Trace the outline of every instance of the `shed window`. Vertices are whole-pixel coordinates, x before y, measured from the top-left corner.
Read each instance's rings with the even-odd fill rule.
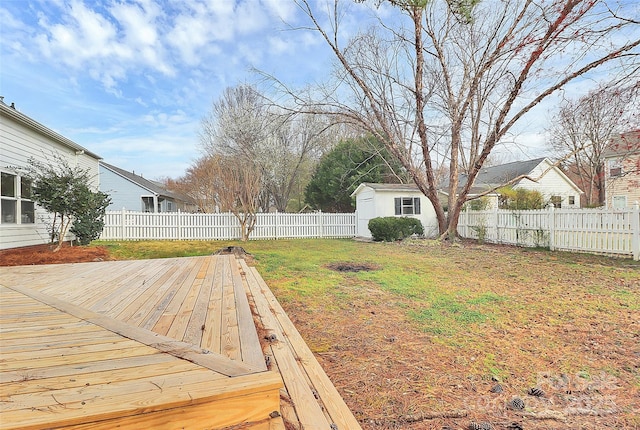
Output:
[[[568,200],[569,205],[575,205],[575,196],[570,196],[569,195]]]
[[[395,205],[395,215],[419,215],[421,212],[420,202],[420,198],[418,197],[413,198],[409,197],[399,197],[394,199]]]
[[[556,208],[560,209],[562,206],[562,197],[560,196],[552,196],[551,198],[551,202],[554,206]]]

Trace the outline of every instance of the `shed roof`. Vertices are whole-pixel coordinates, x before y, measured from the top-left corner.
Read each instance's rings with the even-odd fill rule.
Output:
[[[350,197],[353,197],[359,193],[363,188],[368,187],[377,191],[396,191],[417,192],[421,192],[415,183],[407,184],[401,184],[379,183],[361,183],[353,192]]]

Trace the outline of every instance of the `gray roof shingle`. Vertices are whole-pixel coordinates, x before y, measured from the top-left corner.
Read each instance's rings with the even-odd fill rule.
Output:
[[[158,182],[149,180],[141,176],[109,164],[103,161],[99,161],[101,165],[117,174],[142,187],[145,188],[154,193],[164,197],[169,197],[176,200],[180,200],[190,202],[190,198],[181,194],[168,190],[159,183]]]
[[[530,174],[532,170],[542,162],[546,157],[539,158],[530,160],[513,162],[500,165],[482,168],[479,173],[473,185],[475,186],[495,187],[507,183],[517,177]],[[467,180],[467,175],[460,175],[460,186],[466,184]]]

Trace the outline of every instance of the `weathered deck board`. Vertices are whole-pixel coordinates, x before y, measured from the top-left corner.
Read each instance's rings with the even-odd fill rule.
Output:
[[[21,352],[5,352],[5,338],[30,340],[36,337],[42,341],[44,329],[34,330],[23,327],[12,329],[11,322],[20,321],[23,309],[6,307],[0,310],[3,322],[0,343],[3,347],[0,361],[0,429],[14,429],[67,428],[73,426],[104,429],[120,426],[131,429],[150,428],[168,423],[195,428],[211,427],[220,428],[244,422],[270,423],[270,412],[279,409],[280,376],[273,372],[255,371],[241,363],[235,363],[222,356],[203,353],[195,347],[126,324],[21,286],[11,287],[0,286],[1,302],[29,304],[29,309],[46,314],[58,313],[55,334],[59,339],[69,338],[70,343],[45,346],[47,342],[28,342]],[[85,345],[75,345],[76,330],[90,325],[103,341]],[[240,370],[235,377],[227,375],[231,369]]]
[[[276,335],[276,341],[271,343],[270,348],[279,371],[282,375],[286,390],[294,405],[297,419],[304,429],[323,429],[333,423],[340,429],[361,429],[360,425],[326,374],[269,288],[255,268],[248,266],[244,260],[239,260],[246,279],[246,286],[252,296],[265,329]]]
[[[212,280],[213,284],[212,290],[207,307],[207,314],[205,326],[201,343],[202,348],[221,354],[222,322],[222,302],[224,269],[224,263],[222,259],[216,259],[216,265],[217,265],[215,274]]]
[[[37,279],[30,287],[60,299],[133,325],[225,355],[229,358],[249,363],[258,369],[266,369],[255,329],[241,283],[238,289],[233,282],[242,282],[233,256],[209,256],[180,259],[143,260],[130,262],[84,263],[91,274],[90,281],[79,268],[83,264],[49,266],[50,273],[41,268],[15,268],[23,276],[9,275],[5,278],[10,284],[28,286],[23,283],[25,279]],[[52,278],[54,283],[40,282],[41,278]]]
[[[206,407],[161,396],[165,404],[147,406],[165,380],[176,386],[186,384],[198,393],[201,381],[209,388],[217,386],[214,381],[244,380],[254,391],[245,394],[241,387],[231,392],[224,388],[213,396],[217,406],[226,409],[222,416],[238,420],[243,413],[236,398],[244,396],[244,409],[254,402],[271,405],[275,400],[282,415],[301,429],[328,429],[333,422],[340,429],[360,429],[359,425],[256,270],[234,256],[209,256],[142,261],[108,262],[9,268],[0,268],[0,283],[10,287],[11,294],[3,294],[0,303],[0,399],[7,393],[14,396],[14,403],[43,402],[37,408],[53,410],[56,415],[67,411],[58,403],[47,405],[47,386],[60,390],[55,397],[65,405],[75,405],[93,386],[110,385],[103,392],[104,417],[97,419],[72,414],[61,421],[61,426],[78,429],[122,426],[136,428],[170,425],[201,429],[199,422],[208,412]],[[268,353],[281,375],[267,371],[264,354],[256,332],[250,301],[265,326],[276,333],[278,341],[268,346]],[[251,414],[251,425],[245,428],[272,430],[285,430],[282,418],[264,418],[263,409],[258,408],[263,418]],[[130,402],[135,412],[123,413],[117,408],[120,400]],[[218,375],[202,378],[194,365]],[[268,391],[285,380],[280,399],[278,390]],[[260,381],[272,387],[261,391]],[[45,425],[39,421],[34,428]]]
[[[252,312],[249,305],[247,294],[243,277],[240,270],[239,260],[231,256],[227,256],[231,264],[231,270],[232,282],[234,289],[234,296],[236,299],[236,308],[239,331],[241,334],[240,339],[241,353],[243,362],[262,369],[266,369],[265,358],[257,334]]]

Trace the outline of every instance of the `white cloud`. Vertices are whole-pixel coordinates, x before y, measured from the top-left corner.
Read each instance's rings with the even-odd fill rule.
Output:
[[[2,28],[3,33],[11,33],[19,31],[21,32],[24,31],[24,26],[21,21],[14,16],[11,12],[3,8],[0,8],[0,22],[2,22]]]
[[[174,19],[172,25],[165,38],[167,44],[177,50],[182,61],[191,66],[196,66],[208,60],[210,56],[218,54],[221,48],[217,47],[218,42],[230,42],[234,39],[236,32],[233,13],[232,2],[225,1],[217,2],[207,2],[203,3],[192,1],[184,4],[178,15]]]
[[[137,4],[116,3],[107,11],[93,10],[83,3],[76,1],[63,5],[56,22],[51,22],[54,18],[41,13],[38,23],[42,31],[34,39],[37,49],[50,61],[67,66],[77,71],[89,70],[91,76],[102,83],[108,89],[115,88],[130,72],[137,73],[144,68],[153,70],[167,76],[174,76],[176,71],[172,65],[166,62],[166,51],[159,38],[159,34],[162,29],[162,13],[157,4],[144,0]]]
[[[287,22],[293,19],[295,15],[297,7],[293,1],[272,0],[262,0],[262,2],[266,8],[269,13],[273,16]]]
[[[102,156],[107,163],[113,164],[121,168],[141,174],[146,178],[177,177],[182,174],[196,153],[196,144],[193,138],[188,136],[167,135],[163,133],[154,133],[143,136],[125,136],[96,142],[93,146],[98,153]]]
[[[237,6],[234,16],[234,22],[237,32],[240,34],[246,35],[256,33],[267,27],[269,20],[262,6],[257,0],[240,2]]]
[[[50,58],[57,58],[74,67],[82,67],[86,60],[103,57],[113,54],[116,35],[116,28],[107,18],[87,8],[81,3],[74,1],[65,12],[65,22],[58,24],[49,25],[45,22],[42,23],[49,34],[40,36],[39,40],[44,51],[49,53]]]
[[[290,52],[293,48],[292,43],[279,37],[272,37],[268,39],[269,41],[269,54],[281,54],[285,52]]]
[[[284,21],[296,26],[300,13],[291,0],[31,0],[25,8],[22,3],[0,1],[1,43],[0,50],[10,64],[0,70],[0,87],[6,96],[29,108],[30,115],[120,167],[145,173],[149,177],[178,176],[198,153],[198,131],[202,117],[225,88],[251,79],[251,66],[272,72],[281,78],[299,80],[315,76],[327,63],[318,49],[325,47],[315,33],[301,31],[282,32]],[[54,104],[61,109],[50,109]]]

